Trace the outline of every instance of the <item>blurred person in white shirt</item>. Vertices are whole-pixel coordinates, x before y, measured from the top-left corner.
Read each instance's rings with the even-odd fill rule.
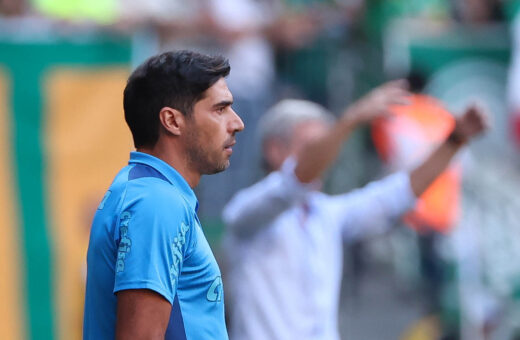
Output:
[[[339,340],[337,319],[344,243],[383,232],[399,217],[413,207],[416,200],[445,168],[460,148],[486,128],[485,118],[478,108],[471,107],[457,120],[453,130],[422,164],[409,173],[401,172],[372,183],[365,187],[346,194],[330,196],[320,192],[320,178],[335,160],[343,143],[356,127],[378,118],[384,119],[389,115],[388,106],[407,104],[407,93],[400,82],[391,82],[376,89],[347,109],[336,122],[328,111],[315,103],[301,100],[284,100],[273,107],[263,116],[259,126],[264,159],[270,174],[252,186],[237,193],[224,209],[223,216],[227,229],[224,248],[228,261],[227,293],[230,297],[231,315],[230,338],[238,340],[291,339]]]

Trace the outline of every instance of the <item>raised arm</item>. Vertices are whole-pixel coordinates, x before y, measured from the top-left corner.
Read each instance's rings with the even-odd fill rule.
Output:
[[[383,232],[399,217],[413,207],[416,198],[420,196],[436,178],[439,174],[443,172],[457,151],[471,139],[483,131],[487,126],[485,116],[477,107],[471,107],[457,120],[453,131],[439,147],[433,151],[425,161],[409,174],[402,172],[389,176],[381,180],[373,182],[367,186],[350,193],[335,196],[327,200],[325,207],[328,214],[337,218],[346,239],[351,240]]]
[[[308,143],[297,156],[298,161],[295,169],[295,173],[297,177],[301,182],[306,183],[310,182],[320,177],[332,164],[336,159],[343,143],[354,129],[361,124],[367,123],[377,118],[384,117],[390,115],[389,106],[394,105],[403,105],[408,103],[407,97],[409,93],[405,90],[406,82],[402,80],[397,80],[385,84],[373,90],[361,99],[345,110],[342,116],[330,129],[328,133]]]
[[[405,89],[406,83],[402,81],[394,81],[377,88],[345,110],[341,118],[324,133],[315,138],[310,140],[296,152],[296,157],[291,157],[284,164],[281,170],[273,172],[263,180],[253,186],[239,192],[226,206],[223,213],[224,221],[232,233],[241,236],[248,236],[269,225],[275,218],[300,200],[304,199],[305,195],[312,187],[312,182],[318,179],[329,168],[336,158],[343,143],[358,125],[389,114],[388,105],[406,104],[408,93]]]
[[[456,119],[455,126],[452,132],[440,146],[435,149],[429,157],[415,169],[410,174],[411,187],[415,195],[419,197],[428,187],[445,169],[459,149],[474,137],[483,132],[487,127],[487,122],[486,117],[480,109],[475,106],[471,106],[460,118]]]
[[[295,161],[294,157],[286,160],[281,169],[272,173],[259,182],[248,188],[244,189],[237,193],[225,207],[223,213],[223,219],[229,230],[235,235],[241,237],[246,237],[254,235],[258,231],[266,227],[279,215],[288,209],[294,204],[304,199],[307,192],[312,188],[312,184],[304,184],[299,181],[294,174]]]

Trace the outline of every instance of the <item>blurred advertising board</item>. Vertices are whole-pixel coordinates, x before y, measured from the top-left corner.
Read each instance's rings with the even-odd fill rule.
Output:
[[[115,173],[127,162],[128,152],[132,150],[131,136],[124,124],[122,105],[122,94],[129,71],[131,47],[128,39],[90,31],[76,31],[59,34],[42,24],[28,29],[28,22],[10,24],[0,30],[0,205],[2,220],[0,243],[0,339],[81,339],[87,244],[91,219],[99,202]]]

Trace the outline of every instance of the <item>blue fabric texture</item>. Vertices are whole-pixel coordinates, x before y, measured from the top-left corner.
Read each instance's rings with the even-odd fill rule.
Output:
[[[93,221],[87,257],[87,283],[84,322],[84,339],[114,339],[115,330],[117,298],[115,293],[129,289],[151,289],[163,297],[173,306],[165,339],[228,339],[224,318],[223,291],[220,270],[202,230],[197,215],[198,203],[195,194],[181,175],[171,166],[159,159],[145,153],[131,152],[129,164],[119,172],[100,204]]]

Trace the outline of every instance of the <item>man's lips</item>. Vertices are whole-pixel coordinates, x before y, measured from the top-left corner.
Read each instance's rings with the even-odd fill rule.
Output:
[[[230,152],[231,153],[233,152],[232,148],[236,143],[236,141],[232,141],[232,142],[225,144],[224,149],[225,150]]]
[[[226,144],[225,144],[224,148],[227,149],[231,149],[236,143],[237,142],[233,140],[233,141]]]

